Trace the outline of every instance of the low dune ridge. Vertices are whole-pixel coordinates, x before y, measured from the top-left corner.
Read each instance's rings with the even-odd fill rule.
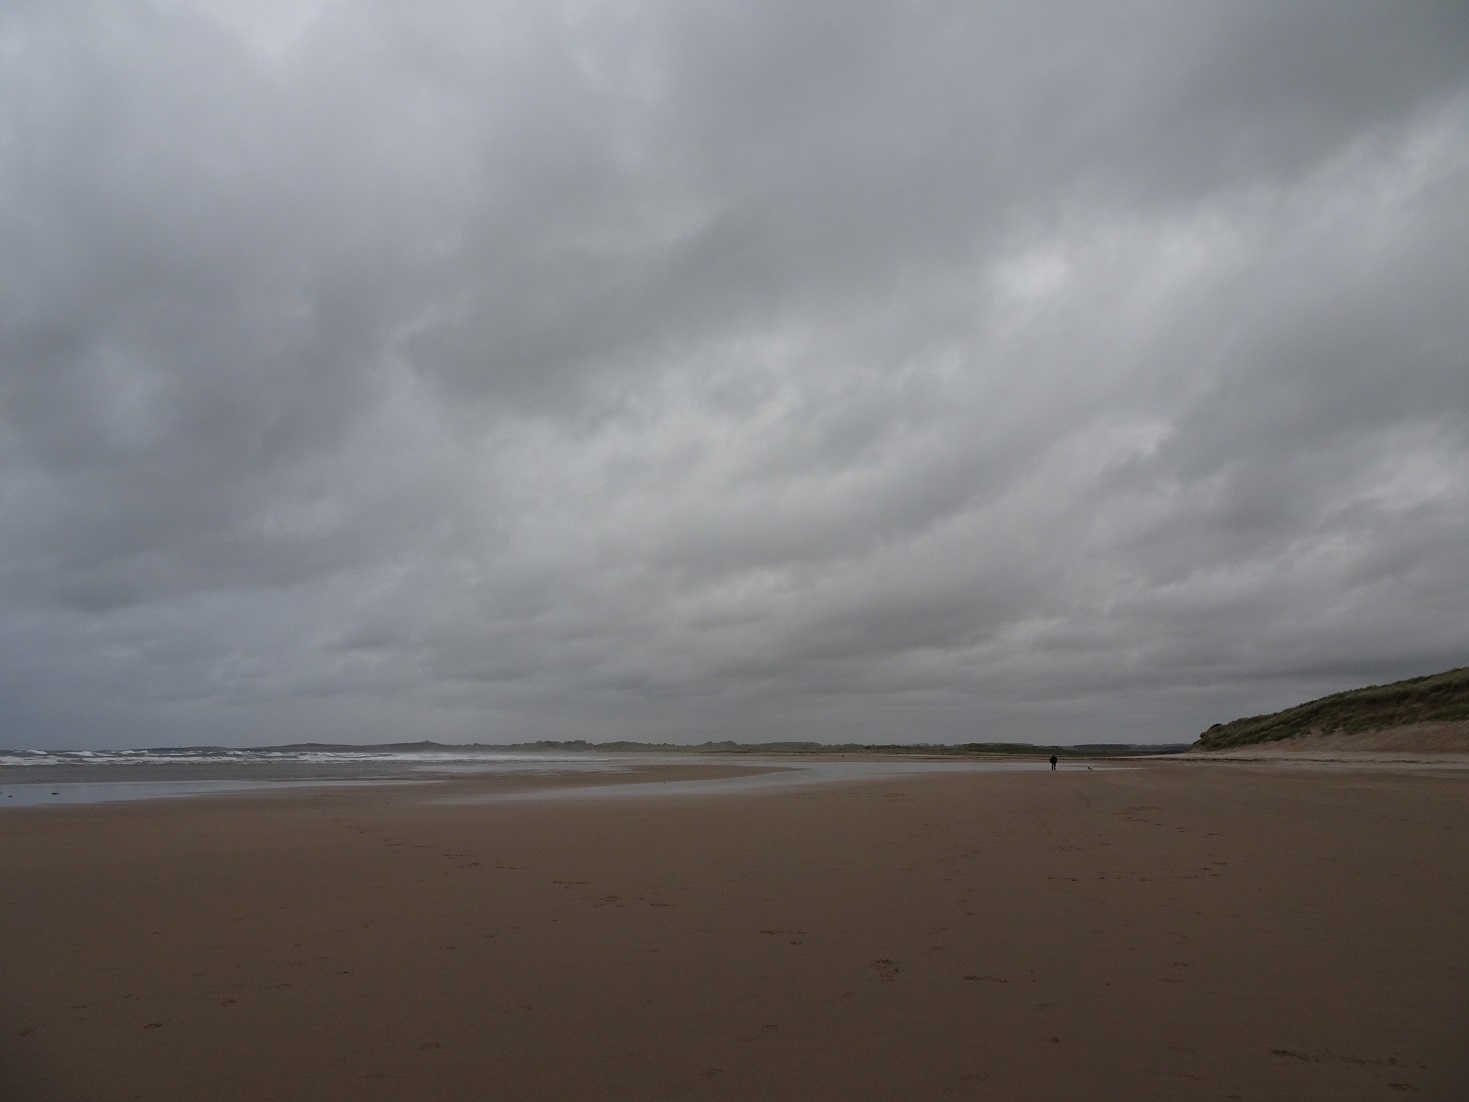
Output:
[[[1284,751],[1364,751],[1469,752],[1469,666],[1442,672],[1333,694],[1269,714],[1247,717],[1213,725],[1199,736],[1191,750],[1212,752],[1248,748],[1253,753],[1272,745]]]
[[[1469,755],[1469,721],[1408,724],[1364,732],[1313,732],[1273,742],[1248,745],[1240,748],[1240,752],[1255,755],[1297,755],[1355,753],[1396,754]]]

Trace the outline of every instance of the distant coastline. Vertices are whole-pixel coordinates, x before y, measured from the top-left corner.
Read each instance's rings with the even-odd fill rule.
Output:
[[[544,740],[510,743],[451,743],[423,740],[407,742],[350,744],[346,743],[304,742],[245,747],[204,745],[147,747],[116,749],[0,749],[0,767],[61,763],[58,758],[73,764],[96,764],[100,758],[112,764],[181,763],[212,757],[261,762],[315,754],[325,758],[354,756],[366,760],[411,754],[435,755],[657,754],[774,755],[891,755],[944,758],[978,756],[1039,757],[1130,757],[1174,754],[1188,750],[1189,744],[1084,743],[1071,745],[1006,742],[980,742],[957,744],[824,743],[809,741],[737,742],[726,740],[691,744],[622,740],[595,743],[584,740]]]
[[[1138,756],[1176,753],[1188,749],[1189,744],[1086,743],[1069,745],[1008,742],[976,742],[957,744],[824,743],[811,741],[738,742],[727,740],[688,744],[624,740],[593,742],[585,740],[539,740],[504,744],[467,743],[463,744],[428,741],[376,744],[297,743],[255,748],[261,751],[372,752],[526,752],[781,754],[845,754],[862,753],[958,756],[979,754],[1002,755]],[[174,749],[212,749],[203,747]]]

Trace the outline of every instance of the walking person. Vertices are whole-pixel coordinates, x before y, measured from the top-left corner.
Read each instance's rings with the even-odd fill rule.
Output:
[[[1051,771],[1056,771],[1058,762],[1058,757],[1054,754],[1052,754],[1049,759]]]

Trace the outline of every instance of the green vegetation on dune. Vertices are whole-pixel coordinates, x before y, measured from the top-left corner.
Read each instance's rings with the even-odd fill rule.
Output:
[[[1212,726],[1199,737],[1194,749],[1213,750],[1281,740],[1309,734],[1364,733],[1419,723],[1469,721],[1469,667],[1461,667],[1435,674],[1342,692],[1304,703],[1273,714],[1243,718]]]

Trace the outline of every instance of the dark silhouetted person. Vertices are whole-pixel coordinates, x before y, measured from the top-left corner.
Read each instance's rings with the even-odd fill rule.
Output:
[[[1049,759],[1051,770],[1054,771],[1057,769],[1058,760],[1057,756],[1053,754]]]

